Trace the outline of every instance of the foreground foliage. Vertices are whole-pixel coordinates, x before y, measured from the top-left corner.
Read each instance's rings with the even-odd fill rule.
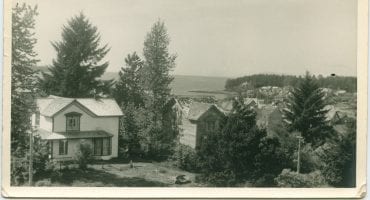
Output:
[[[299,174],[288,169],[284,169],[280,175],[275,179],[279,187],[289,187],[306,188],[323,187],[327,186],[327,185],[320,171],[315,171],[308,174]]]
[[[199,166],[204,180],[218,186],[231,186],[248,181],[256,183],[256,185],[270,186],[275,184],[273,178],[279,174],[283,168],[285,168],[287,163],[286,158],[282,150],[278,139],[267,137],[266,130],[256,126],[256,113],[252,110],[245,106],[241,99],[234,102],[234,108],[232,112],[227,118],[221,131],[208,135],[207,140],[198,150],[199,162]]]

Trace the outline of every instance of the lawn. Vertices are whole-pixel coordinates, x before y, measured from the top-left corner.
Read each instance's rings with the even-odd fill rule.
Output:
[[[89,165],[88,170],[80,170],[76,168],[64,169],[62,175],[52,179],[51,186],[60,186],[83,187],[187,187],[202,186],[199,184],[195,183],[195,174],[174,168],[166,162],[164,163],[152,163],[140,162],[138,163],[133,163],[134,167],[131,169],[129,164],[99,164]],[[176,177],[180,175],[185,175],[191,182],[191,183],[180,185],[175,183]]]

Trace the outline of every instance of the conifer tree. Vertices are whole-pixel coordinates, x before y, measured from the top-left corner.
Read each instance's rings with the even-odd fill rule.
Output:
[[[43,73],[43,79],[41,79],[41,86],[47,94],[57,95],[67,97],[90,97],[102,94],[107,93],[112,85],[113,80],[107,81],[102,81],[99,78],[105,71],[108,66],[108,62],[100,63],[109,50],[107,46],[108,45],[100,46],[100,36],[97,27],[93,26],[83,13],[81,13],[69,20],[67,25],[63,27],[62,36],[62,40],[58,42],[53,42],[52,45],[57,52],[57,56],[52,65],[49,69],[51,73]]]
[[[153,97],[152,107],[155,111],[159,111],[162,109],[169,97],[171,90],[169,86],[173,79],[173,78],[169,73],[175,66],[175,62],[176,56],[169,54],[168,46],[170,41],[164,22],[158,20],[153,26],[150,31],[147,35],[144,44],[144,48],[143,53],[145,60],[144,72],[146,77],[145,88]]]
[[[35,18],[38,14],[36,6],[32,7],[25,4],[21,5],[17,4],[12,10],[12,53],[11,68],[12,72],[11,81],[11,149],[12,155],[19,157],[23,157],[28,147],[28,140],[31,129],[31,125],[30,118],[34,109],[34,95],[36,91],[36,82],[33,70],[30,68],[35,67],[38,61],[36,58],[37,54],[34,50],[34,47],[37,41],[34,36]]]
[[[291,95],[289,98],[289,102],[287,107],[284,111],[284,116],[286,120],[288,126],[291,131],[299,131],[307,143],[311,143],[315,147],[316,147],[324,143],[326,138],[328,138],[332,132],[332,127],[328,123],[326,116],[329,110],[325,109],[326,103],[324,99],[324,94],[315,81],[307,71],[305,76],[298,86],[291,91]]]
[[[118,104],[125,106],[129,104],[133,104],[135,106],[143,106],[144,102],[143,89],[142,85],[143,81],[141,70],[143,66],[143,62],[138,55],[134,52],[133,54],[129,55],[125,58],[126,68],[122,67],[119,73],[120,78],[116,84],[114,91],[114,96]]]
[[[144,44],[143,54],[145,59],[143,70],[143,76],[145,77],[144,86],[144,91],[148,97],[145,102],[145,106],[151,114],[152,118],[152,123],[147,132],[149,137],[149,152],[151,157],[159,159],[164,159],[174,152],[177,135],[167,131],[163,128],[163,124],[168,123],[163,117],[164,108],[169,98],[171,90],[169,86],[173,79],[173,78],[169,73],[175,66],[175,62],[176,56],[170,54],[168,48],[170,40],[165,26],[162,21],[157,21],[153,26],[147,35]]]

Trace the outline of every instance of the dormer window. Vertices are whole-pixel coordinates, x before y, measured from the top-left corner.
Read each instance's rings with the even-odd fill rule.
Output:
[[[80,119],[82,114],[80,113],[74,112],[69,113],[65,114],[66,118],[66,131],[79,131],[80,129]]]

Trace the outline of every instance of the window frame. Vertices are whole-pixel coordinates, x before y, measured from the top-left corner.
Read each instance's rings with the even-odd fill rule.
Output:
[[[82,114],[81,113],[73,112],[69,112],[71,113],[67,113],[65,114],[66,120],[65,122],[66,126],[66,132],[80,131],[81,119]],[[70,120],[72,119],[76,120],[75,123],[76,123],[76,127],[71,128],[71,126],[69,126],[69,120]]]
[[[108,156],[112,155],[112,138],[110,137],[103,137],[101,138],[93,138],[93,156]],[[106,147],[108,151],[105,151],[108,153],[104,153],[104,140],[108,141],[107,144],[108,147]],[[100,149],[97,149],[98,143],[100,143],[99,146]]]
[[[68,140],[59,140],[59,155],[68,155]]]

